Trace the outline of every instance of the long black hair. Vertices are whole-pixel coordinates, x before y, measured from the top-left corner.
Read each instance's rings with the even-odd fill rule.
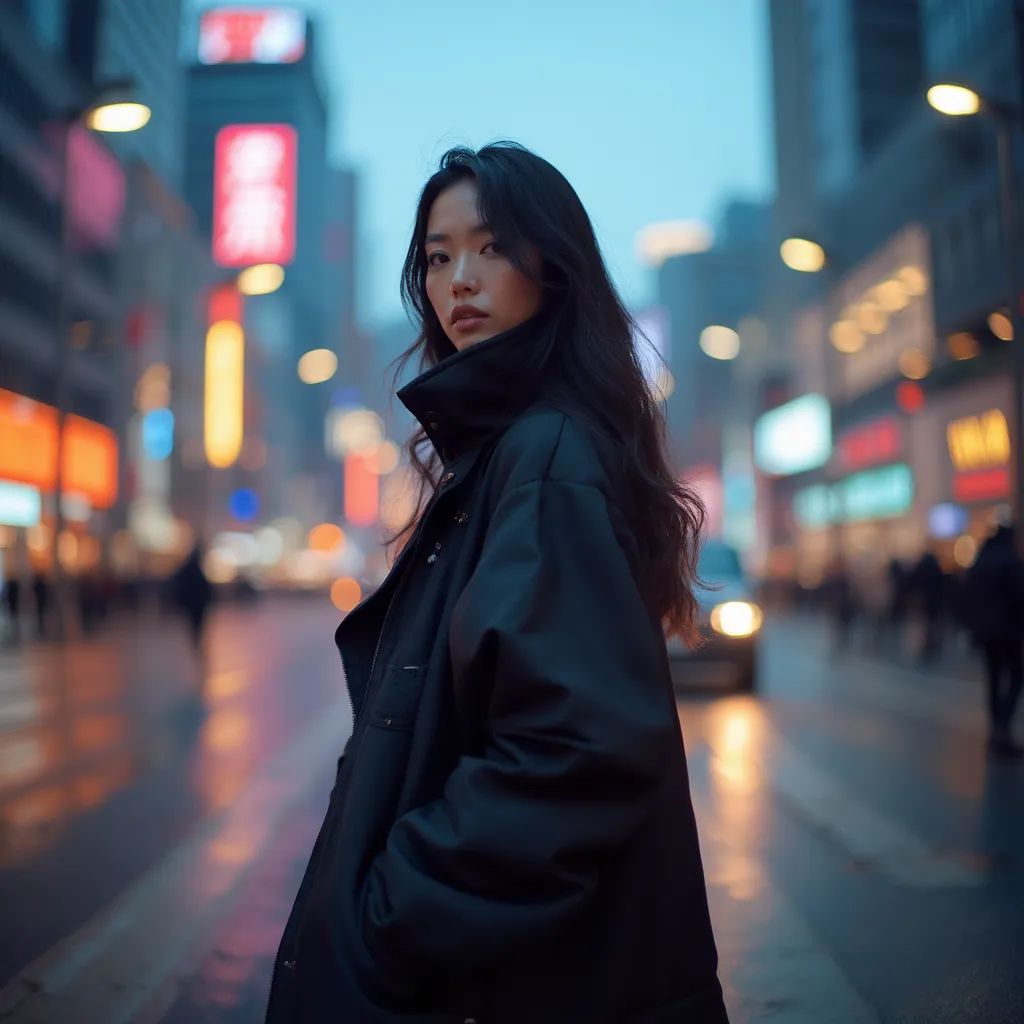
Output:
[[[554,166],[517,143],[501,141],[475,151],[460,146],[446,152],[419,196],[413,233],[403,267],[401,293],[408,313],[420,329],[415,342],[398,357],[393,385],[410,359],[418,353],[421,372],[455,352],[427,297],[425,239],[429,211],[439,194],[464,178],[475,180],[482,223],[487,223],[508,259],[524,274],[535,275],[527,255],[531,248],[541,253],[542,315],[550,342],[539,377],[550,383],[551,397],[564,403],[568,389],[573,410],[613,450],[622,473],[622,505],[636,538],[645,597],[661,617],[666,634],[676,633],[689,642],[696,640],[696,560],[706,513],[696,493],[676,478],[668,462],[664,413],[644,374],[632,340],[640,333],[609,278],[589,217],[573,187]],[[420,485],[415,513],[390,541],[409,536],[437,483],[441,464],[423,428],[416,429],[406,446]],[[426,460],[419,453],[429,447]]]

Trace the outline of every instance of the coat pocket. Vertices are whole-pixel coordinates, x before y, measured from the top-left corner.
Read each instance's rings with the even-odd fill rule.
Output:
[[[411,730],[415,720],[424,682],[425,666],[387,664],[379,688],[374,698],[370,718],[370,724],[384,729]]]

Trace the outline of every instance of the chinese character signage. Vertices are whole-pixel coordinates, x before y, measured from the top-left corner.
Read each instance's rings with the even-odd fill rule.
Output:
[[[208,64],[235,63],[292,63],[301,59],[305,51],[306,22],[304,13],[296,9],[284,7],[261,8],[233,7],[207,10],[202,14],[199,33],[198,56],[201,63]]]
[[[215,152],[213,240],[213,258],[219,265],[232,267],[266,263],[287,264],[294,258],[295,240],[296,166],[296,132],[291,126],[283,124],[253,124],[225,126],[217,134]]]

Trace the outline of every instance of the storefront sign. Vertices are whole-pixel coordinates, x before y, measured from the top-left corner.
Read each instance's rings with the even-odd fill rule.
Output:
[[[1000,409],[991,409],[979,415],[962,417],[950,423],[947,428],[947,442],[951,460],[955,469],[961,472],[1006,465],[1010,459],[1010,440],[1007,419]]]
[[[807,394],[765,414],[755,424],[755,462],[759,469],[771,475],[786,476],[822,466],[829,460],[832,448],[830,407],[826,397],[816,394]]]
[[[953,494],[956,501],[965,502],[994,501],[1010,497],[1010,477],[1009,468],[1005,466],[955,474],[953,482]]]
[[[55,408],[0,388],[0,480],[30,484],[46,494],[55,490],[58,440],[57,435],[57,413]],[[63,455],[63,484],[65,492],[76,492],[86,497],[94,508],[109,509],[116,501],[118,446],[114,432],[101,424],[69,414],[65,420]]]
[[[904,463],[854,474],[836,486],[839,491],[844,522],[852,522],[897,517],[910,510],[913,499],[913,478],[910,468]]]
[[[794,513],[798,523],[813,530],[834,523],[851,523],[900,517],[911,509],[914,493],[913,476],[909,467],[903,463],[854,474],[831,486],[822,484],[809,487],[797,492],[794,498]]]
[[[305,51],[306,18],[300,10],[287,7],[231,7],[210,9],[203,12],[200,22],[198,53],[200,62],[207,64],[234,63],[292,63],[300,60]]]
[[[296,131],[288,124],[227,125],[217,133],[215,148],[213,242],[213,258],[219,265],[233,267],[269,263],[284,265],[293,261],[295,250],[296,163]]]
[[[894,461],[902,455],[904,447],[903,430],[900,422],[895,416],[886,416],[846,431],[839,437],[836,447],[839,464],[845,471],[854,471]]]
[[[0,481],[0,524],[18,527],[30,527],[38,524],[41,516],[41,496],[38,488],[22,484]]]

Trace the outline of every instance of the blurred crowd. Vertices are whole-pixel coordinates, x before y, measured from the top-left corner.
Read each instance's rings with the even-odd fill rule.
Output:
[[[1015,549],[1013,528],[1000,524],[984,544],[971,568],[954,572],[944,568],[933,550],[925,550],[914,563],[891,559],[884,574],[858,574],[837,558],[822,588],[832,626],[833,651],[838,653],[855,646],[874,654],[912,657],[923,669],[975,649],[983,665],[988,693],[991,750],[999,755],[1021,757],[1024,752],[1012,739],[1012,722],[1024,680],[1024,561]]]

